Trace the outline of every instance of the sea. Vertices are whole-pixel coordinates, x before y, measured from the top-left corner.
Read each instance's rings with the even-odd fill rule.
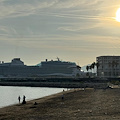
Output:
[[[63,91],[63,88],[55,88],[39,87],[23,87],[7,86],[0,86],[0,108],[7,106],[12,105],[19,103],[18,98],[19,95],[21,98],[21,103],[24,95],[26,97],[26,101],[32,100],[35,99],[40,98],[54,94],[58,93]]]

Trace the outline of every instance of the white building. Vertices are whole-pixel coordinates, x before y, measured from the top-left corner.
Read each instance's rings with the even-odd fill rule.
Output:
[[[97,72],[97,76],[100,77],[112,78],[113,77],[120,77],[120,56],[100,56],[96,58],[96,62],[98,63]]]

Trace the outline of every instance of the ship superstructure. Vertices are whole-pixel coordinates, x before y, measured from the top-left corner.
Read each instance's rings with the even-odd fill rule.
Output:
[[[71,62],[67,62],[59,60],[59,59],[55,61],[52,60],[48,61],[47,59],[44,61],[43,61],[39,64],[35,66],[28,66],[23,64],[25,63],[21,61],[20,58],[14,58],[11,62],[7,63],[1,62],[0,65],[0,77],[69,77],[82,76],[83,72],[80,69],[76,64],[77,63]]]

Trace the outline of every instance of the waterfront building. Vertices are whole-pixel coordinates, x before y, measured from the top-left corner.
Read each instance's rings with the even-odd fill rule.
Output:
[[[80,68],[80,67],[75,64],[77,63],[72,62],[68,62],[59,60],[59,59],[55,61],[51,60],[49,62],[46,58],[46,60],[41,62],[40,64],[33,66],[28,66],[23,64],[25,63],[21,61],[20,58],[14,58],[11,62],[7,63],[1,62],[0,65],[0,77],[80,77],[84,74],[83,73]]]
[[[96,62],[98,63],[97,66],[97,76],[100,77],[112,78],[116,77],[114,78],[119,77],[120,77],[120,56],[100,56],[96,58]]]

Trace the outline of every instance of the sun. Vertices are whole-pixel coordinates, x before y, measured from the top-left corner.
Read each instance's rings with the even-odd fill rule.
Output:
[[[116,13],[116,21],[120,22],[120,8],[119,8]]]

